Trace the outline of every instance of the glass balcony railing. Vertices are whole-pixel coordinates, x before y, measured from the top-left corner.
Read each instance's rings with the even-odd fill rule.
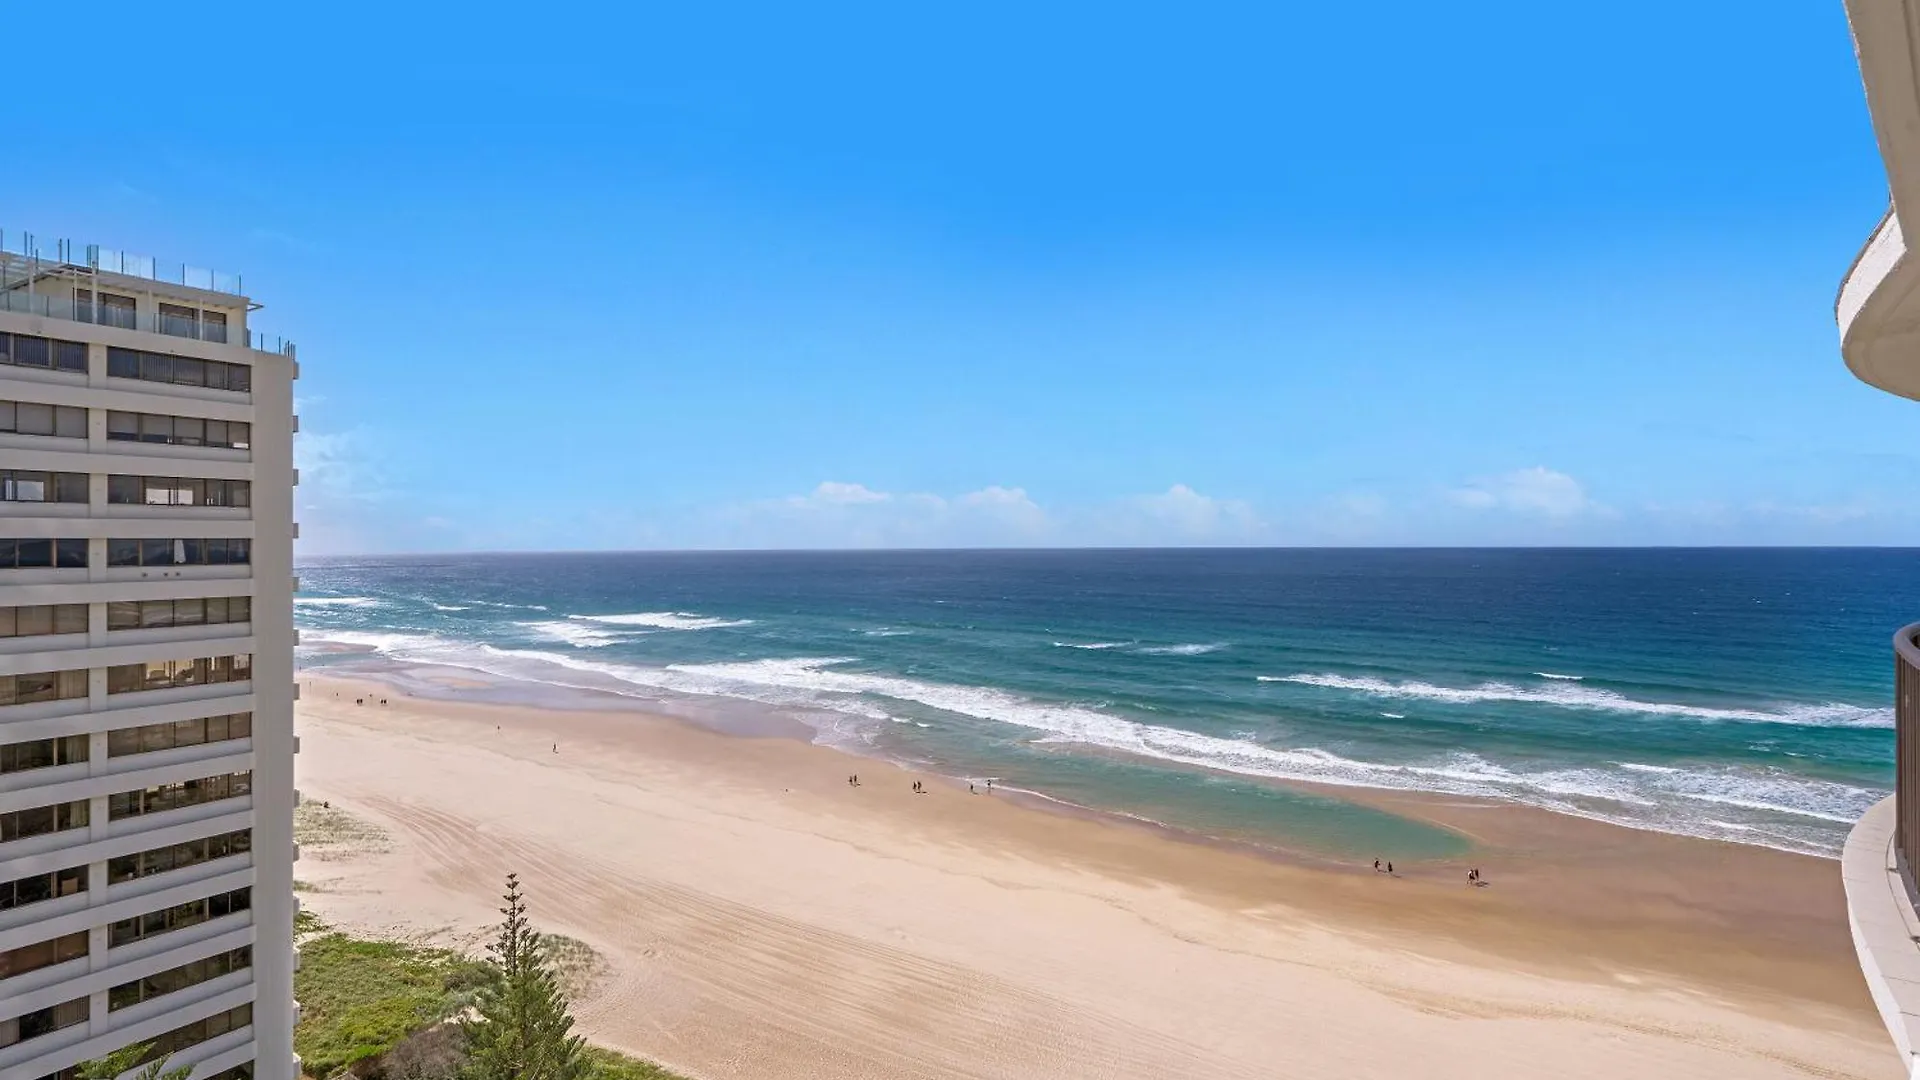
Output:
[[[221,344],[240,341],[227,323],[167,313],[142,314],[121,305],[97,304],[48,295],[9,290],[0,292],[0,310],[148,332]],[[248,331],[245,341],[253,350],[286,356],[294,356],[294,344],[284,338]]]
[[[244,296],[242,276],[157,259],[93,245],[77,245],[67,240],[42,240],[31,234],[0,230],[0,252],[43,262],[80,266],[99,271],[238,296]]]

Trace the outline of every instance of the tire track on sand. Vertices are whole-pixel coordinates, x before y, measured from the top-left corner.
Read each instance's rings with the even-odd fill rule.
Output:
[[[506,869],[515,869],[539,890],[542,921],[572,929],[601,945],[615,973],[581,1005],[582,1019],[612,1041],[660,1054],[714,1076],[782,1078],[795,1060],[809,1062],[809,1078],[926,1077],[930,1080],[1198,1076],[1253,1080],[1274,1075],[1197,1043],[1039,993],[1005,977],[936,959],[860,936],[833,931],[605,864],[588,853],[500,830],[442,810],[376,795],[367,802],[416,843],[412,869],[443,887],[490,897]]]

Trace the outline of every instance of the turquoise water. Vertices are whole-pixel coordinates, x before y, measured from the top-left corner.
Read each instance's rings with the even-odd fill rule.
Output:
[[[1850,823],[1891,785],[1891,632],[1920,615],[1920,553],[1904,550],[1672,550],[1186,551],[576,554],[336,559],[302,565],[303,665],[440,664],[541,684],[599,690],[686,710],[754,708],[806,723],[818,740],[1223,835],[1333,851],[1448,854],[1461,846],[1450,834],[1272,782],[1278,779],[1495,797],[1638,827],[1834,855]]]

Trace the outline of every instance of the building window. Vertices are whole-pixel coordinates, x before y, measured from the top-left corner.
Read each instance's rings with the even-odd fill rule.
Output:
[[[220,775],[114,794],[108,797],[109,821],[115,821],[250,795],[252,773],[247,772]]]
[[[117,884],[177,869],[183,869],[219,859],[251,852],[251,835],[249,830],[239,830],[110,859],[107,864],[108,884]]]
[[[83,343],[16,334],[0,333],[0,364],[83,374],[87,372],[87,346]]]
[[[89,759],[89,736],[81,734],[0,745],[0,774],[11,773],[84,762]]]
[[[57,605],[31,605],[0,608],[0,638],[24,637],[84,633],[88,630],[88,604],[61,604]]]
[[[251,390],[251,368],[246,365],[191,358],[119,348],[108,348],[108,376],[167,384],[197,386],[245,393]]]
[[[0,1020],[0,1049],[77,1024],[85,1023],[89,1018],[89,998],[83,997],[26,1013],[14,1019]]]
[[[100,292],[97,305],[92,290],[75,289],[76,318],[80,321],[89,321],[104,325],[134,330],[137,326],[135,297]]]
[[[9,842],[88,826],[88,801],[80,800],[0,814],[0,842]]]
[[[81,931],[50,940],[6,951],[0,953],[0,980],[87,956],[88,952],[88,932]]]
[[[197,338],[196,309],[172,304],[159,303],[159,332],[173,336]]]
[[[136,980],[112,987],[108,992],[109,1011],[115,1011],[251,967],[251,946],[243,947],[197,960]]]
[[[88,564],[88,542],[84,539],[14,539],[0,538],[0,569],[86,568]]]
[[[109,539],[107,543],[107,566],[127,566],[166,567],[188,565],[245,565],[250,563],[250,540],[243,538],[215,538],[209,539]]]
[[[251,712],[242,712],[180,721],[117,729],[110,732],[108,738],[108,757],[117,757],[251,738]]]
[[[112,441],[135,441],[161,444],[203,446],[236,449],[250,449],[250,424],[245,422],[116,411],[108,411],[107,438]]]
[[[0,501],[44,503],[86,503],[88,499],[88,476],[82,473],[53,472],[22,470],[0,470]]]
[[[141,1064],[145,1064],[166,1057],[225,1034],[247,1027],[252,1023],[252,1005],[248,1003],[169,1031],[156,1039]],[[247,1077],[252,1077],[251,1063],[235,1068],[244,1070]]]
[[[113,948],[250,909],[251,888],[240,889],[115,922],[110,928],[109,947]]]
[[[88,887],[88,867],[83,865],[0,883],[0,911],[85,892]]]
[[[108,477],[108,503],[125,505],[236,507],[250,506],[250,481],[170,477],[136,476],[115,474]]]
[[[108,694],[115,694],[176,687],[246,681],[251,678],[251,654],[233,655],[119,665],[108,668]]]
[[[110,602],[107,606],[107,629],[111,631],[137,629],[250,622],[250,596],[165,600]]]
[[[62,671],[14,675],[0,675],[0,706],[18,705],[87,698],[88,669],[75,669]]]
[[[87,409],[79,407],[12,401],[0,401],[0,433],[52,436],[66,438],[87,438]]]
[[[201,319],[201,338],[206,341],[220,343],[227,343],[227,317],[225,313],[213,311],[201,311],[200,315]]]

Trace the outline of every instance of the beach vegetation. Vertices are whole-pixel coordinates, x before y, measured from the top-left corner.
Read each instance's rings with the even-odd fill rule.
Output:
[[[583,1038],[571,1033],[574,1021],[543,936],[531,926],[517,876],[508,874],[501,913],[504,917],[495,940],[487,948],[491,978],[480,988],[472,1015],[463,1020],[469,1059],[462,1073],[464,1080],[585,1080],[591,1069]]]
[[[491,976],[485,964],[453,951],[404,942],[364,940],[328,928],[304,911],[296,930],[301,933],[301,966],[296,975],[296,997],[302,1004],[302,1018],[295,1032],[295,1048],[311,1076],[328,1078],[349,1070],[360,1076],[377,1075],[377,1070],[357,1067],[388,1052],[414,1034],[442,1024],[466,1010]]]
[[[533,929],[517,877],[508,877],[502,921],[483,959],[417,942],[360,939],[338,931],[305,910],[296,915],[296,936],[303,954],[295,990],[303,1011],[294,1042],[308,1076],[325,1080],[348,1077],[358,1080],[683,1080],[661,1066],[602,1047],[591,1046],[572,1033],[571,1000],[588,989],[605,964],[587,943]]]

